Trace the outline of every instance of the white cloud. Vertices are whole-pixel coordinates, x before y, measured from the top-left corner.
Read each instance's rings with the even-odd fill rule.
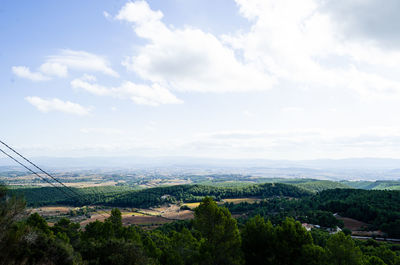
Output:
[[[51,76],[62,77],[66,77],[68,73],[68,71],[67,66],[62,64],[56,63],[47,62],[47,63],[42,64],[39,68],[41,72],[47,75]]]
[[[284,107],[286,108],[282,108],[283,113],[284,112],[297,113],[304,111],[304,109],[303,108],[295,107]]]
[[[88,75],[84,75],[82,78],[78,78],[71,81],[71,86],[74,88],[80,88],[85,90],[93,94],[101,96],[107,95],[111,95],[111,90],[107,88],[92,82],[92,81],[96,81],[96,77]]]
[[[136,84],[132,82],[128,81],[123,82],[120,86],[108,88],[94,83],[95,79],[90,76],[85,76],[79,79],[75,79],[71,81],[71,86],[74,88],[80,88],[85,90],[93,94],[101,96],[109,96],[126,99],[126,98],[130,99],[137,104],[142,105],[157,106],[163,104],[179,104],[184,102],[174,96],[171,92],[158,84],[154,84],[150,86],[146,85]]]
[[[39,72],[31,72],[29,68],[30,67],[20,66],[13,66],[12,68],[12,72],[19,77],[29,79],[33,81],[44,81],[49,80],[49,77],[46,76]]]
[[[27,66],[13,66],[12,70],[14,74],[20,77],[29,79],[33,81],[44,81],[49,80],[53,77],[68,77],[68,70],[92,72],[98,72],[115,77],[119,77],[119,74],[110,67],[108,61],[104,57],[83,51],[77,51],[65,49],[54,55],[48,56],[46,60],[39,68],[37,72],[32,72]]]
[[[45,64],[53,64],[60,65],[72,70],[87,71],[96,72],[100,72],[107,75],[118,77],[118,73],[113,70],[109,65],[108,61],[104,57],[84,51],[78,51],[66,49],[62,49],[59,54],[55,55],[48,56]]]
[[[270,72],[280,81],[289,81],[299,86],[311,86],[315,88],[331,87],[330,88],[350,89],[369,99],[400,97],[400,72],[393,69],[400,69],[400,51],[383,49],[372,40],[350,39],[342,30],[341,21],[336,20],[325,10],[321,10],[322,2],[317,0],[294,1],[284,0],[280,1],[266,0],[236,0],[242,15],[253,23],[250,31],[244,33],[224,36],[224,40],[238,51],[242,52],[246,60],[258,65]],[[386,73],[395,73],[391,76]]]
[[[163,15],[161,11],[155,11],[151,10],[146,1],[137,1],[135,2],[129,2],[121,9],[116,17],[116,19],[120,20],[124,20],[135,23],[145,24],[149,23],[158,22],[162,19]]]
[[[58,152],[63,154],[67,153],[76,155],[81,156],[82,152],[86,155],[98,155],[105,151],[109,154],[118,155],[125,155],[139,154],[153,156],[168,155],[175,156],[230,158],[244,158],[249,159],[253,158],[276,159],[292,159],[299,160],[329,158],[370,157],[387,157],[400,158],[398,151],[400,147],[400,127],[375,127],[355,129],[347,128],[332,130],[318,128],[281,130],[246,130],[216,131],[193,135],[187,134],[183,137],[168,137],[161,139],[137,136],[132,137],[131,132],[110,128],[84,128],[80,130],[83,134],[87,134],[87,140],[81,144],[65,144]],[[148,127],[142,127],[149,135],[155,127],[150,121]],[[105,137],[101,134],[107,135],[107,141],[99,141],[97,137]],[[50,144],[49,149],[60,148]]]
[[[26,100],[40,111],[45,113],[53,111],[58,111],[71,114],[80,115],[88,115],[90,112],[91,108],[80,106],[82,105],[68,101],[63,101],[59,99],[55,98],[51,99],[43,99],[39,97],[25,97],[25,101]]]
[[[251,157],[281,159],[315,159],[323,157],[337,158],[360,157],[388,157],[386,156],[398,157],[397,151],[400,146],[400,127],[369,127],[371,128],[349,129],[343,129],[330,130],[318,128],[282,130],[238,130],[203,133],[196,136],[181,147],[187,150],[191,150],[197,154],[202,155],[212,154],[223,157]]]
[[[103,14],[106,19],[110,19],[111,17],[111,16],[107,11],[103,11]]]
[[[163,14],[159,11],[152,11],[145,1],[127,3],[115,18],[133,23],[134,32],[140,37],[150,41],[147,45],[140,47],[137,54],[126,59],[123,64],[127,69],[136,73],[142,78],[171,90],[205,92],[236,92],[259,91],[271,88],[274,82],[267,72],[259,69],[256,65],[249,62],[242,62],[237,59],[233,50],[224,44],[215,36],[197,29],[187,27],[183,29],[172,29],[166,26],[161,20]]]
[[[80,132],[87,134],[97,134],[114,135],[121,135],[125,133],[125,131],[123,130],[112,128],[83,128],[79,130],[81,131]]]
[[[247,117],[252,118],[250,117],[255,117],[255,115],[252,111],[246,110],[243,111],[243,115],[245,115]]]

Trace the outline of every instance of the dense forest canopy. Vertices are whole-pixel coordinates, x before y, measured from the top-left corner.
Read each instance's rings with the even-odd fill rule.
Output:
[[[0,222],[2,230],[0,241],[0,264],[167,264],[193,264],[204,265],[213,264],[218,265],[243,264],[314,264],[337,265],[341,264],[358,265],[386,264],[391,265],[400,264],[400,246],[387,243],[379,243],[373,240],[363,241],[355,240],[341,232],[334,234],[319,230],[306,231],[299,222],[291,218],[286,218],[275,224],[258,214],[239,225],[227,208],[218,206],[211,197],[205,197],[195,211],[195,216],[193,220],[168,224],[154,230],[144,230],[138,226],[122,226],[121,213],[118,209],[113,209],[110,217],[103,222],[97,221],[88,224],[85,229],[65,218],[60,220],[51,227],[47,223],[38,213],[27,216],[23,215],[24,202],[12,196],[1,186],[0,193]]]
[[[143,207],[155,206],[161,203],[178,201],[191,202],[201,201],[204,196],[210,196],[217,200],[224,198],[256,197],[265,198],[276,196],[285,196],[298,198],[311,195],[311,192],[292,185],[277,183],[265,183],[261,184],[230,187],[220,187],[200,185],[181,185],[151,188],[140,190],[119,189],[119,187],[102,187],[78,189],[74,188],[75,192],[81,195],[77,198],[70,198],[60,188],[49,187],[17,189],[13,190],[14,193],[24,195],[27,200],[29,205],[36,205],[61,204],[81,206],[87,204],[102,204],[112,206]]]
[[[299,181],[296,185],[277,183],[271,183],[226,187],[198,185],[181,185],[135,190],[124,187],[97,187],[78,189],[74,187],[73,191],[82,196],[70,198],[62,190],[51,187],[16,189],[12,190],[13,194],[24,195],[29,206],[54,205],[67,205],[78,206],[99,204],[114,207],[130,207],[145,208],[167,203],[192,202],[201,201],[206,195],[217,201],[228,198],[237,198],[254,197],[262,199],[269,199],[254,204],[244,203],[237,205],[229,204],[225,205],[234,213],[245,213],[249,216],[261,215],[277,222],[289,216],[301,221],[320,225],[326,227],[342,226],[341,222],[336,219],[332,214],[337,213],[345,217],[350,217],[368,223],[370,230],[381,230],[391,237],[400,238],[400,191],[392,190],[371,190],[349,189],[342,188],[338,189],[325,189],[314,194],[308,189],[302,188],[297,185],[320,185],[327,184],[323,181]]]

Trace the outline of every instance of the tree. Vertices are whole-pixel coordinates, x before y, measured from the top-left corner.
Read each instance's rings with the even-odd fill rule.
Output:
[[[311,265],[322,265],[327,264],[327,260],[326,253],[325,249],[317,245],[311,244],[306,244],[308,245],[303,245],[301,253],[301,256],[298,264]]]
[[[9,196],[7,190],[7,189],[4,185],[0,184],[0,251],[1,249],[1,244],[7,235],[7,232],[14,223],[21,218],[24,211],[26,205],[25,201],[21,199],[14,196]]]
[[[386,263],[382,261],[383,260],[375,256],[371,256],[373,257],[369,257],[365,263],[365,265],[386,265]]]
[[[30,227],[33,227],[48,235],[51,234],[50,228],[49,227],[45,219],[37,213],[34,213],[30,215],[26,222]]]
[[[119,209],[117,208],[115,208],[111,210],[111,214],[110,216],[107,220],[112,223],[114,228],[118,228],[122,227],[122,215]]]
[[[197,239],[193,236],[189,230],[185,228],[180,232],[172,231],[170,238],[171,238],[171,248],[176,252],[178,257],[182,260],[182,264],[189,265],[196,264],[196,260],[199,260],[199,252],[200,244]],[[173,264],[178,264],[175,260]]]
[[[303,253],[303,246],[312,244],[312,239],[311,234],[302,227],[300,222],[296,222],[291,218],[286,218],[282,223],[282,224],[276,227],[276,249],[275,253],[277,262],[276,264],[299,264],[299,260]]]
[[[362,253],[359,247],[356,246],[354,242],[348,234],[347,237],[344,233],[340,232],[331,236],[328,240],[326,245],[328,257],[330,264],[339,265],[357,265],[362,264]]]
[[[210,197],[206,197],[195,210],[194,226],[201,234],[204,239],[201,245],[201,264],[227,265],[234,264],[243,264],[243,261],[241,249],[241,240],[239,230],[238,230],[236,221],[231,215],[228,209],[218,207],[216,203]]]
[[[248,221],[245,225],[242,232],[242,248],[245,258],[246,264],[272,264],[275,256],[275,231],[270,221],[266,222],[261,216],[258,215]]]

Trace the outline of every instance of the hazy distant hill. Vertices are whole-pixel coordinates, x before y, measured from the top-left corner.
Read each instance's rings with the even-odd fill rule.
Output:
[[[356,189],[377,190],[400,190],[400,181],[391,181],[387,180],[389,181],[373,181],[375,182],[369,181],[341,181],[341,183]]]
[[[296,186],[300,187],[313,192],[319,192],[324,190],[340,188],[341,189],[351,188],[350,186],[340,182],[337,182],[325,180],[315,180],[317,181],[312,181],[296,184]]]
[[[400,159],[366,158],[306,160],[300,161],[256,159],[225,159],[182,157],[106,157],[54,158],[40,157],[31,159],[45,169],[60,170],[103,169],[156,170],[161,170],[167,173],[176,173],[199,174],[217,173],[246,174],[267,177],[300,178],[308,178],[328,180],[400,180]],[[6,166],[14,169],[18,168],[13,162],[7,158],[0,158],[0,170],[6,170]]]
[[[180,157],[113,157],[99,156],[97,157],[34,157],[30,159],[46,167],[109,167],[144,166],[197,167],[195,166],[208,167],[252,167],[289,168],[328,169],[382,169],[391,170],[391,173],[400,173],[400,159],[380,158],[359,158],[337,159],[298,160],[281,160],[259,159],[234,159],[212,158]],[[0,166],[16,166],[13,161],[5,157],[0,157]]]

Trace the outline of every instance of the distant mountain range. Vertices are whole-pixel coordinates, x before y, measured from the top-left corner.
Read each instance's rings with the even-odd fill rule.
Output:
[[[258,167],[281,168],[303,168],[326,169],[391,169],[400,171],[400,159],[382,158],[359,158],[337,159],[298,160],[280,160],[258,159],[225,159],[207,158],[185,157],[105,157],[100,156],[96,157],[35,157],[30,159],[42,165],[52,167],[103,167],[148,166],[191,166],[232,167]],[[0,157],[0,166],[14,166],[15,162],[5,157]]]
[[[37,164],[46,168],[62,170],[80,169],[111,169],[132,170],[136,169],[147,170],[163,170],[163,172],[195,173],[199,172],[204,173],[210,172],[214,173],[218,172],[248,174],[271,177],[292,177],[328,179],[339,180],[345,179],[360,180],[400,179],[400,159],[380,158],[360,158],[338,159],[298,160],[299,161],[281,160],[253,159],[226,159],[183,157],[76,157],[72,158],[54,157],[35,157],[30,159]],[[9,166],[14,169],[18,168],[15,162],[5,157],[0,157],[0,170],[10,170]]]

